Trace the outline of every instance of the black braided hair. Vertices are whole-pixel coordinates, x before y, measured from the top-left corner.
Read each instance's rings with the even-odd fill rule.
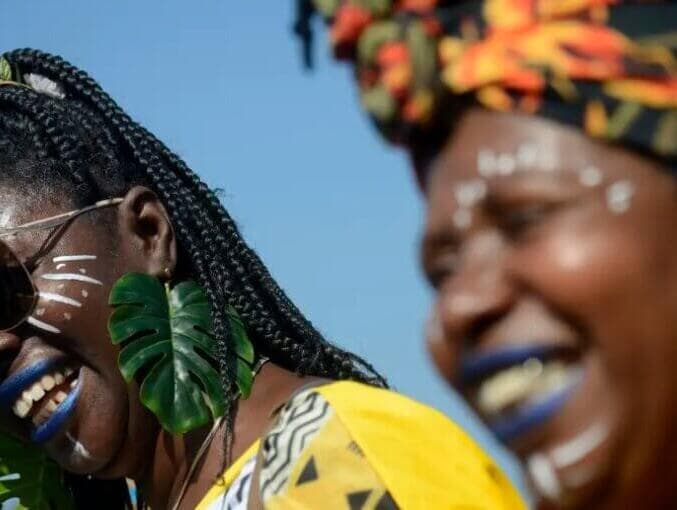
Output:
[[[257,353],[298,374],[359,381],[385,387],[387,382],[366,361],[327,342],[291,301],[271,276],[257,254],[245,243],[234,222],[215,194],[186,164],[151,133],[130,118],[92,78],[59,57],[31,49],[21,49],[3,54],[19,78],[30,73],[48,78],[61,87],[60,94],[48,94],[20,86],[0,86],[0,159],[6,179],[29,186],[52,186],[68,191],[76,206],[88,205],[98,200],[122,195],[135,185],[146,185],[154,191],[166,207],[176,232],[180,262],[205,291],[210,304],[215,336],[218,346],[222,386],[228,403],[226,443],[227,451],[231,440],[237,393],[229,343],[229,323],[226,315],[227,305],[233,306],[244,321]]]

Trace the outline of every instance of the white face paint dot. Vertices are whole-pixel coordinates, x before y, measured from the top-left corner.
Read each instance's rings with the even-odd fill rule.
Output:
[[[67,321],[71,320],[72,316],[70,313],[64,313],[64,319]]]
[[[56,270],[59,270],[67,266],[65,265],[67,264],[62,263],[56,265]]]
[[[499,173],[504,176],[510,175],[514,172],[516,165],[515,159],[512,154],[506,153],[502,153],[498,158],[497,164]]]
[[[45,309],[43,308],[39,308],[37,309],[36,310],[36,314],[37,316],[41,316],[44,315],[45,311]]]
[[[496,158],[492,150],[486,149],[480,149],[478,153],[477,160],[477,166],[479,174],[485,177],[488,177],[496,173],[497,169],[497,163]]]
[[[536,145],[532,143],[523,143],[518,147],[516,155],[517,163],[521,166],[526,167],[530,167],[535,165],[537,160],[538,154],[538,150]]]
[[[63,290],[65,288],[65,284],[59,284],[57,287],[58,290]]]
[[[593,166],[588,166],[579,172],[579,180],[581,184],[587,187],[595,187],[602,183],[602,172],[597,168]]]
[[[472,216],[471,212],[467,209],[463,208],[455,211],[453,215],[453,220],[455,227],[460,230],[464,230],[468,228],[471,224],[472,220]]]
[[[481,179],[475,179],[469,181],[463,182],[458,185],[455,192],[457,202],[463,207],[472,207],[485,196],[487,187],[485,181]]]
[[[88,292],[87,290],[83,290],[82,289],[81,294],[84,298],[87,298],[88,296]]]
[[[608,187],[606,191],[606,197],[607,205],[612,212],[618,214],[626,212],[629,208],[631,204],[631,200],[634,193],[634,185],[629,181],[624,180],[615,182]]]
[[[80,273],[85,274],[87,273],[87,270],[83,268],[81,268],[79,269]]]

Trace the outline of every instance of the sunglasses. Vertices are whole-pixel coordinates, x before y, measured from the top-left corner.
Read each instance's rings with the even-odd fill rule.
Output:
[[[28,320],[37,302],[39,294],[32,275],[24,263],[4,241],[0,240],[0,332],[12,330]],[[10,228],[0,229],[0,238],[13,236],[21,232],[52,229],[66,224],[81,215],[102,208],[115,206],[122,202],[123,198],[114,198],[97,202],[92,205],[76,210]]]

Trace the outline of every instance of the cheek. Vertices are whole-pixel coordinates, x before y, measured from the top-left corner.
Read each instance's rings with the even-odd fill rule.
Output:
[[[556,313],[562,312],[575,321],[585,339],[598,351],[609,375],[619,383],[631,385],[629,374],[642,375],[642,363],[664,355],[666,346],[672,342],[675,299],[668,298],[675,286],[670,275],[674,272],[672,251],[660,250],[660,244],[642,225],[624,224],[622,220],[611,222],[601,219],[586,222],[578,228],[563,228],[518,255],[518,265],[522,278]]]
[[[34,277],[39,294],[38,302],[30,320],[31,325],[39,331],[54,334],[52,342],[64,344],[54,346],[63,348],[67,352],[72,352],[100,370],[115,364],[117,350],[109,341],[107,329],[107,319],[110,312],[107,303],[107,287],[91,260],[71,260],[68,255],[55,258],[35,272]]]

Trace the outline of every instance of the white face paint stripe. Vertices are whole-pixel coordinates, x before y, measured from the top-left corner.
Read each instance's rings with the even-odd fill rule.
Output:
[[[75,261],[92,260],[96,260],[98,256],[92,255],[70,255],[66,256],[59,256],[52,259],[54,263],[67,262]]]
[[[27,320],[28,323],[38,328],[48,332],[57,334],[62,332],[59,329],[51,325],[41,321],[33,317],[29,317]]]
[[[0,476],[0,482],[21,480],[21,475],[18,473],[11,473],[3,476]]]
[[[102,282],[93,278],[81,274],[71,273],[49,273],[39,276],[42,278],[48,280],[55,280],[78,281],[98,285],[102,285]]]
[[[61,264],[57,264],[56,269],[59,270],[67,266],[66,265],[65,263],[59,263]]]
[[[571,465],[579,461],[596,448],[608,437],[609,433],[608,427],[600,423],[596,423],[577,436],[565,443],[552,449],[549,454],[553,461],[556,467],[561,468]]]
[[[57,294],[52,293],[40,292],[39,297],[43,299],[48,301],[57,302],[70,305],[78,308],[82,306],[82,303],[74,299],[70,298]]]
[[[556,501],[561,497],[562,491],[561,486],[554,469],[548,458],[542,454],[535,454],[528,458],[527,465],[529,474],[536,488],[540,494],[549,500]]]
[[[94,458],[82,443],[74,438],[68,431],[65,435],[73,447],[73,452],[78,455],[86,459],[90,460]]]

